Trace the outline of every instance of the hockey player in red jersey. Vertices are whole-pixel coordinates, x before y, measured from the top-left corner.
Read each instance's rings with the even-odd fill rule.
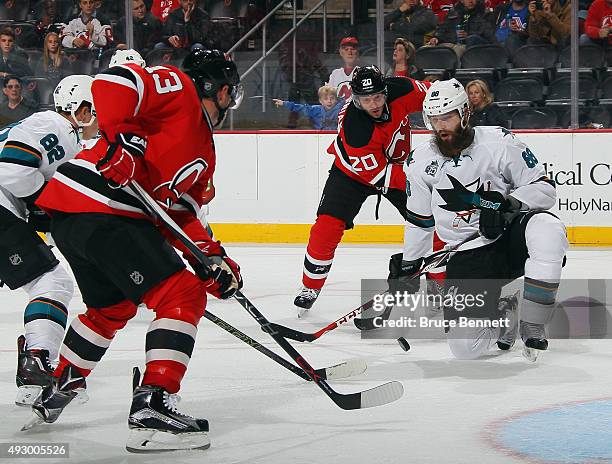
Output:
[[[172,66],[140,67],[132,63],[113,67],[96,76],[92,89],[102,137],[97,144],[60,169],[39,198],[37,204],[52,214],[52,233],[58,246],[73,270],[88,310],[71,323],[60,352],[60,361],[55,373],[58,382],[45,389],[33,409],[39,422],[54,422],[79,389],[85,388],[85,379],[105,353],[117,332],[136,314],[138,304],[143,303],[156,313],[146,336],[146,368],[141,383],[134,391],[128,424],[131,431],[127,446],[128,451],[138,452],[209,447],[208,422],[177,412],[174,394],[178,391],[194,346],[198,323],[206,307],[206,292],[225,300],[242,286],[239,266],[227,256],[219,243],[212,241],[197,216],[215,167],[215,151],[212,135],[213,127],[221,122],[229,108],[236,108],[242,100],[242,89],[235,64],[218,50],[194,50],[183,61],[183,72]],[[209,269],[190,261],[195,273],[188,271],[173,246],[187,254],[185,248],[162,226],[154,222],[128,186],[135,180],[157,200],[215,264]]]
[[[299,308],[298,317],[313,305],[323,286],[330,270],[335,252],[345,230],[353,228],[353,221],[367,197],[373,195],[386,197],[406,220],[406,177],[402,167],[411,150],[409,113],[422,111],[422,105],[425,93],[430,84],[408,78],[385,78],[377,66],[368,66],[355,69],[351,83],[353,98],[339,113],[338,136],[327,151],[336,156],[324,188],[315,223],[312,227],[305,257],[302,282],[303,286],[293,303]]]

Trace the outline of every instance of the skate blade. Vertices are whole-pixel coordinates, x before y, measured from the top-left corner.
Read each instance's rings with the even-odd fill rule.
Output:
[[[299,319],[306,316],[309,310],[305,308],[297,307],[297,315],[298,319]]]
[[[524,348],[522,352],[523,357],[524,357],[531,362],[536,362],[537,359],[542,350],[538,350],[533,348],[525,347]]]
[[[20,430],[23,431],[27,431],[43,423],[44,419],[39,415],[35,412],[33,412],[33,414],[30,420],[25,424],[23,426]]]
[[[126,451],[134,453],[154,453],[183,450],[198,449],[208,449],[210,446],[210,441],[207,432],[182,433],[178,434],[151,429],[131,429],[126,446]]]
[[[30,407],[36,400],[40,395],[42,391],[42,387],[38,385],[23,385],[18,388],[18,390],[15,402],[16,405],[22,407]]]

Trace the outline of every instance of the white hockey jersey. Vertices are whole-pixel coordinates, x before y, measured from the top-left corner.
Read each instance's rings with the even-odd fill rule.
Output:
[[[352,95],[352,91],[350,86],[350,82],[353,76],[355,68],[352,68],[349,74],[346,73],[346,68],[341,67],[333,70],[330,75],[329,81],[326,85],[336,88],[336,91],[338,98],[342,98],[346,101],[350,100]]]
[[[112,29],[110,24],[104,24],[97,18],[92,18],[91,22],[93,26],[91,33],[88,31],[86,23],[85,24],[81,15],[72,20],[62,28],[61,34],[62,44],[65,48],[75,48],[73,42],[75,38],[79,38],[85,41],[89,49],[96,47],[102,48],[108,46],[113,42]]]
[[[53,111],[44,111],[32,115],[0,130],[0,205],[9,210],[22,219],[26,219],[26,205],[22,198],[27,197],[37,192],[53,175],[59,165],[75,157],[81,148],[78,132],[66,118]]]
[[[458,244],[479,230],[479,210],[473,207],[474,194],[490,190],[500,192],[505,196],[510,195],[523,203],[522,210],[548,210],[555,204],[556,198],[554,183],[547,178],[543,167],[528,147],[509,130],[499,127],[474,127],[475,134],[473,143],[455,158],[442,156],[433,139],[417,147],[403,166],[407,175],[407,184],[409,221],[406,225],[403,260],[414,260],[424,256],[430,251],[434,227],[442,241],[450,245]],[[473,249],[495,241],[481,236],[461,246],[462,250]]]

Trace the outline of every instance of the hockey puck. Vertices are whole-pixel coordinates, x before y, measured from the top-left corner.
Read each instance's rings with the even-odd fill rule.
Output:
[[[401,337],[397,339],[397,341],[402,349],[402,350],[406,352],[410,350],[410,345],[407,340],[403,337]]]

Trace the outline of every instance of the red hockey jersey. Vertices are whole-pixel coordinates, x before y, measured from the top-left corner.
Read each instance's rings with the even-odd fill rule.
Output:
[[[131,64],[111,68],[97,75],[92,86],[92,92],[100,129],[105,135],[90,149],[83,150],[75,159],[65,164],[64,169],[58,170],[37,201],[38,205],[47,211],[80,212],[98,212],[139,218],[148,216],[141,204],[128,188],[111,189],[94,165],[105,155],[109,140],[114,141],[118,133],[131,132],[148,139],[148,143],[144,159],[138,159],[139,165],[135,180],[165,207],[178,223],[196,233],[190,237],[197,240],[208,238],[196,216],[204,200],[204,195],[215,168],[215,155],[211,123],[202,107],[193,82],[188,76],[173,66],[157,66],[144,68]]]
[[[411,149],[409,114],[422,111],[423,100],[431,83],[419,81],[409,78],[396,77],[386,79],[388,95],[387,102],[390,118],[384,122],[376,122],[364,111],[357,108],[353,102],[348,102],[339,114],[338,135],[328,149],[328,153],[335,155],[335,165],[348,176],[359,182],[382,188],[394,188],[404,190],[406,186],[406,178],[402,166]],[[395,163],[389,163],[388,159],[395,159]]]

